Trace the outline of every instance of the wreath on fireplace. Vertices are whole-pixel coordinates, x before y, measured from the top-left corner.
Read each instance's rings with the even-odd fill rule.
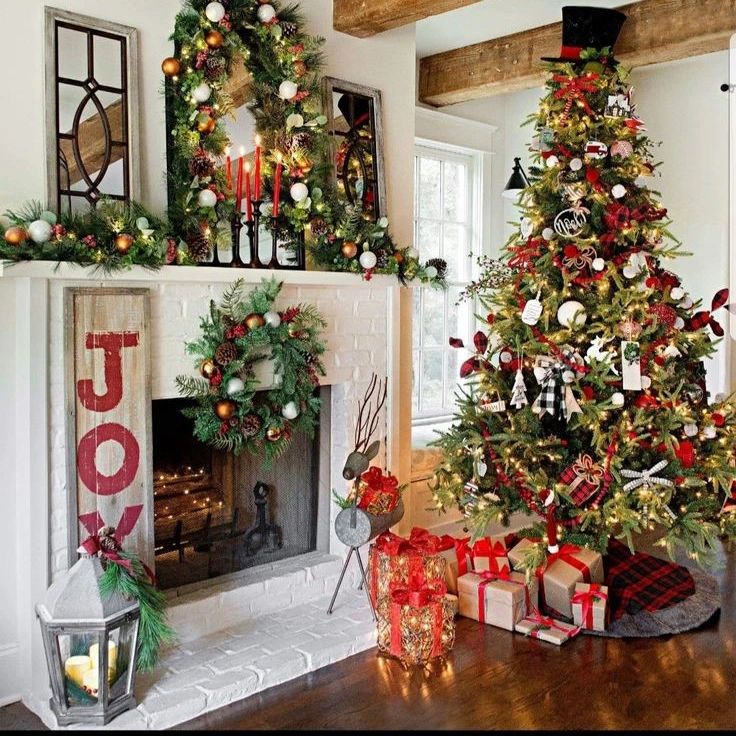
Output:
[[[172,199],[168,217],[186,242],[192,259],[204,261],[219,238],[229,238],[228,229],[219,226],[234,214],[235,201],[230,144],[224,120],[236,107],[227,85],[241,64],[249,76],[250,105],[263,148],[254,173],[263,182],[261,213],[270,217],[276,162],[281,161],[284,174],[280,181],[281,206],[274,225],[284,243],[303,233],[315,262],[324,269],[360,273],[367,279],[374,273],[396,274],[402,282],[414,279],[443,286],[447,264],[438,258],[421,265],[414,248],[396,246],[389,232],[387,217],[373,223],[339,197],[329,177],[327,118],[322,112],[321,89],[324,39],[307,34],[298,4],[287,4],[274,0],[186,0],[183,10],[177,15],[171,39],[175,42],[176,55],[163,60],[162,69],[169,80],[168,91],[172,120],[169,177]]]
[[[314,394],[325,371],[320,357],[326,349],[320,335],[326,323],[314,305],[300,304],[278,312],[273,308],[283,284],[273,278],[262,280],[260,285],[246,295],[243,280],[236,281],[226,290],[219,304],[211,300],[208,314],[201,318],[201,337],[185,345],[187,352],[195,356],[199,376],[181,375],[176,378],[177,389],[182,396],[196,400],[196,405],[183,409],[184,415],[193,420],[193,434],[199,440],[216,448],[239,454],[245,450],[260,458],[265,468],[288,449],[295,431],[313,435],[320,408],[320,399]]]

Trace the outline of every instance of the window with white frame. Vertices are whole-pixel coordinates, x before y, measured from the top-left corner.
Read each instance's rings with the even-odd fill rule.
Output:
[[[469,302],[457,303],[460,293],[472,278],[474,259],[478,249],[479,229],[480,155],[472,151],[418,142],[415,149],[414,243],[422,261],[441,257],[448,262],[448,289],[444,291],[424,287],[414,291],[413,341],[413,424],[434,423],[452,418],[455,404],[454,395],[459,379],[459,365],[464,358],[463,351],[449,347],[449,338],[456,336],[466,340],[472,333],[474,318],[473,304]]]

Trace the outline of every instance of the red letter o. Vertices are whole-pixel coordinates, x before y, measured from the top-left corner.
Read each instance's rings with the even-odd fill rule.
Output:
[[[77,465],[79,478],[90,491],[98,495],[107,496],[119,493],[128,487],[134,479],[138,469],[140,452],[138,442],[130,431],[118,423],[106,423],[94,428],[85,434],[79,442],[77,453]],[[124,451],[123,463],[117,472],[109,476],[101,474],[96,467],[96,453],[98,446],[107,441],[114,441],[121,445]]]

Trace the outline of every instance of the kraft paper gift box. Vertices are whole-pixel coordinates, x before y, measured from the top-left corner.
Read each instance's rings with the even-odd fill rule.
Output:
[[[479,538],[472,547],[472,569],[476,572],[484,571],[499,572],[505,568],[509,570],[511,569],[503,536]]]
[[[458,577],[473,570],[471,554],[472,550],[469,544],[469,537],[461,539],[454,539],[448,536],[443,536],[443,549],[437,553],[446,560],[445,576],[445,580],[448,592],[457,595],[458,589],[457,583]],[[451,540],[452,547],[446,543]]]
[[[579,633],[579,628],[568,625],[563,622],[537,615],[525,618],[516,623],[515,630],[531,638],[542,640],[560,646],[567,641]]]
[[[607,627],[607,607],[608,587],[594,583],[590,584],[584,583],[577,583],[571,600],[574,625],[588,630],[605,631]]]
[[[509,572],[500,575],[488,572],[480,573],[471,572],[458,577],[459,603],[459,611],[460,615],[485,623],[513,631],[515,623],[523,618],[537,605],[537,582],[535,578],[527,585],[524,574]]]
[[[548,555],[546,566],[536,572],[537,577],[541,577],[540,600],[543,609],[565,618],[572,619],[572,607],[571,600],[577,583],[602,583],[604,579],[602,556],[595,551],[569,544],[563,544],[557,553]],[[514,568],[520,567],[523,562],[525,549],[533,543],[528,540],[521,540],[509,553],[509,558]]]

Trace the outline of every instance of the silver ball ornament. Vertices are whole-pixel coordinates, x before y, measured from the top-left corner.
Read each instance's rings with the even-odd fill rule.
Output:
[[[278,327],[281,323],[281,317],[277,312],[273,311],[268,311],[263,315],[266,325],[274,328]]]
[[[213,190],[209,189],[204,189],[199,192],[197,200],[200,207],[205,208],[210,208],[214,207],[217,203],[217,196]]]
[[[284,418],[288,420],[294,420],[299,414],[299,410],[295,402],[287,402],[282,408],[281,413]]]
[[[244,390],[245,386],[244,382],[241,378],[237,377],[233,377],[228,380],[226,387],[226,392],[228,395],[232,395]]]
[[[219,2],[215,1],[210,3],[206,6],[205,13],[208,20],[213,23],[219,23],[224,17],[226,13],[224,6]]]
[[[298,203],[306,200],[309,195],[309,191],[307,186],[301,182],[297,182],[291,186],[290,191],[290,195],[293,200]]]
[[[371,251],[365,251],[360,255],[359,260],[360,264],[363,269],[367,270],[371,269],[375,267],[377,262],[377,258],[376,254]]]
[[[262,23],[268,23],[272,21],[276,16],[276,12],[274,8],[269,4],[260,5],[257,11],[257,16],[258,20]]]
[[[34,242],[38,244],[42,244],[47,242],[50,240],[52,233],[52,226],[46,220],[40,219],[32,222],[27,229],[29,235]]]

